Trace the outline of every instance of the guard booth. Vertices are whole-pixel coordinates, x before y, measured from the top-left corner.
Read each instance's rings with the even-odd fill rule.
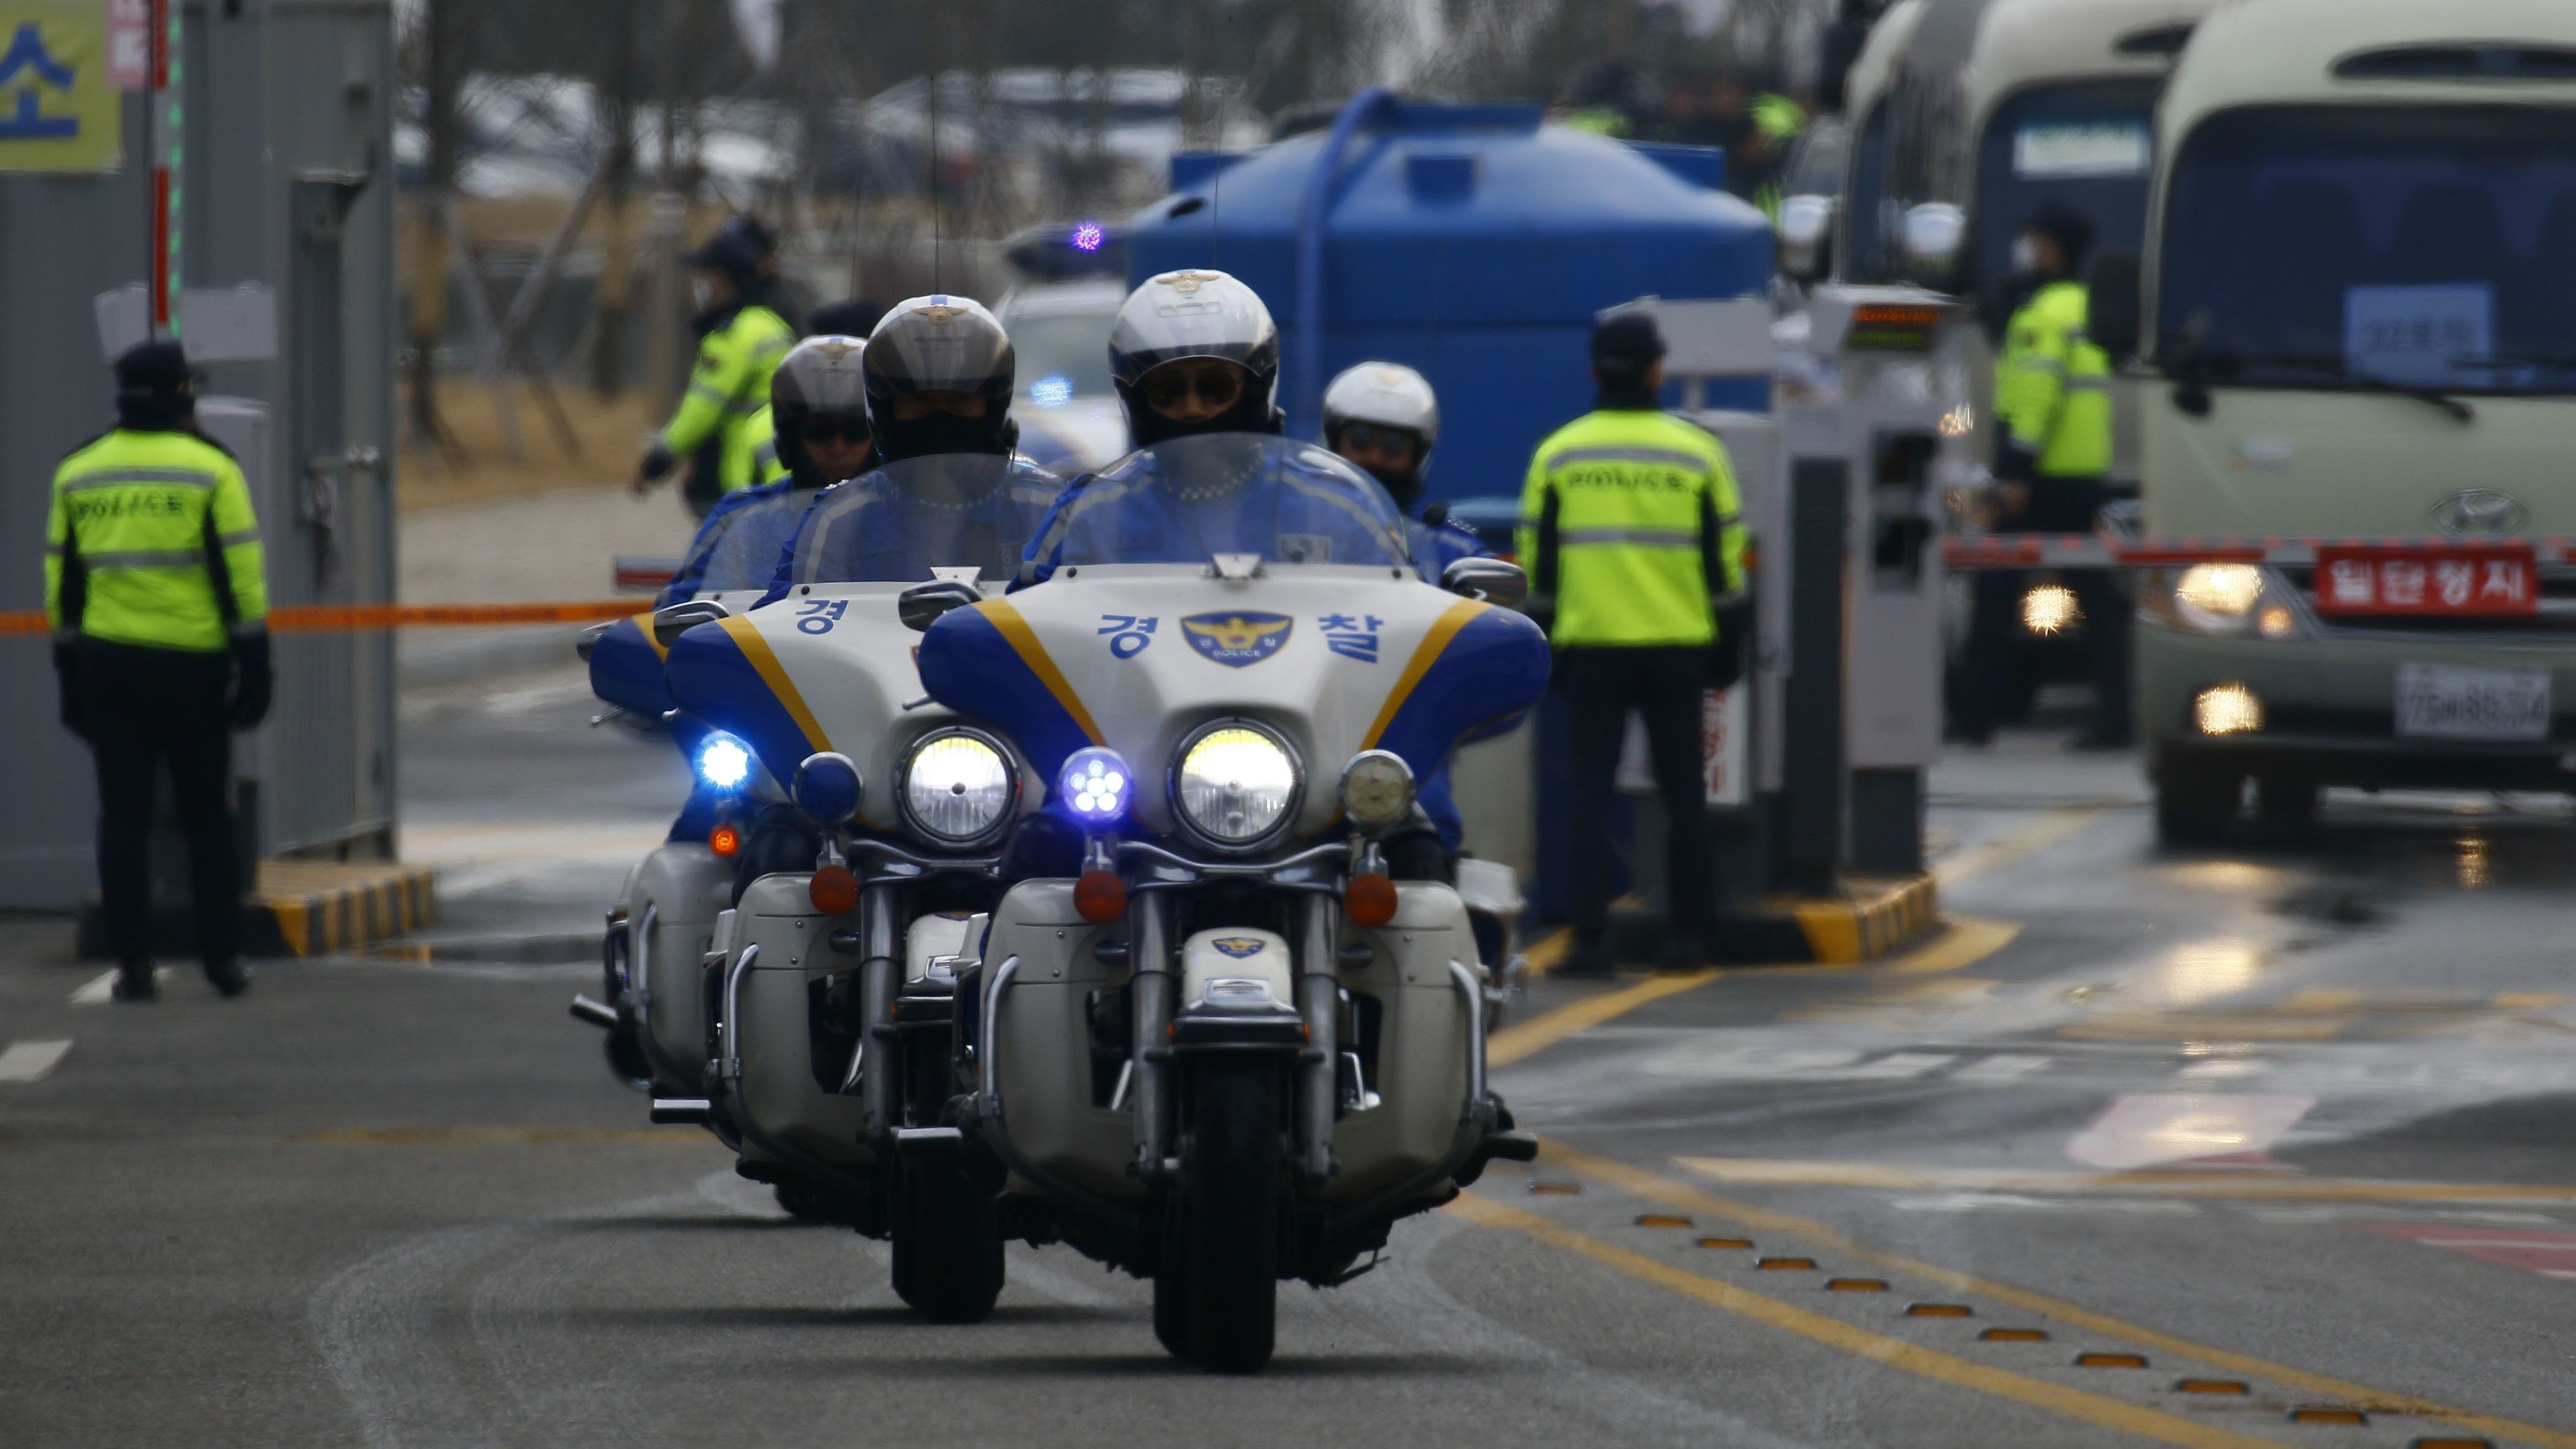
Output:
[[[1674,302],[1646,299],[1667,337],[1666,373],[1684,386],[1684,415],[1721,438],[1738,477],[1753,564],[1754,636],[1744,682],[1707,700],[1708,792],[1719,897],[1712,954],[1731,963],[1863,959],[1895,948],[1934,925],[1937,904],[1923,861],[1924,771],[1940,755],[1944,582],[1940,540],[1955,429],[1930,382],[1942,333],[1956,311],[1942,298],[1912,288],[1821,287],[1810,302],[1808,346],[1833,384],[1820,392],[1783,397],[1770,415],[1695,406],[1711,385],[1771,371],[1770,309],[1759,301]],[[1662,818],[1645,772],[1643,743],[1633,726],[1620,777],[1629,804],[1633,908],[1613,913],[1613,932],[1630,957],[1653,946],[1672,888],[1662,877]]]
[[[179,22],[177,193],[174,225],[180,338],[205,366],[201,425],[240,458],[264,534],[270,594],[275,605],[390,603],[395,583],[393,360],[395,341],[392,25],[386,0],[240,5],[171,0]],[[41,608],[41,551],[52,470],[62,455],[111,424],[113,387],[103,358],[143,331],[140,290],[151,260],[154,134],[145,91],[116,89],[106,6],[43,22],[41,37],[79,60],[61,103],[79,124],[77,147],[0,139],[0,360],[0,537],[0,611]],[[397,780],[391,639],[384,632],[278,636],[276,705],[266,727],[236,745],[242,802],[257,856],[366,857],[392,854]],[[94,894],[93,793],[87,752],[57,724],[55,686],[43,637],[0,638],[0,730],[13,751],[12,788],[0,792],[0,908],[73,909]],[[173,886],[185,876],[179,851],[156,846],[156,866]],[[48,114],[56,100],[39,88],[34,103]]]

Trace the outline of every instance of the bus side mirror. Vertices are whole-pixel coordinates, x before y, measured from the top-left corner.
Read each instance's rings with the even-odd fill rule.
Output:
[[[1798,282],[1813,282],[1825,276],[1830,269],[1836,202],[1834,197],[1819,195],[1795,195],[1782,201],[1777,231],[1780,272]]]
[[[2142,301],[2141,258],[2134,252],[2102,251],[2092,257],[2086,268],[2085,280],[2089,296],[2088,337],[2108,354],[2115,365],[2136,359],[2141,347]]]
[[[1967,224],[1964,211],[1954,204],[1928,201],[1911,207],[1904,215],[1900,235],[1910,280],[1928,289],[1945,292],[1953,286],[1966,240]]]

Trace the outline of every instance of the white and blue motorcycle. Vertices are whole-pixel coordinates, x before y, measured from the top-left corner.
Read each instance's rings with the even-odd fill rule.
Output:
[[[928,1151],[897,1152],[908,1136],[945,1118],[950,1096],[953,974],[999,891],[1002,851],[1034,778],[1005,742],[925,698],[916,673],[907,586],[932,579],[939,597],[979,598],[978,577],[1000,588],[1062,481],[1004,457],[966,454],[908,458],[823,493],[799,534],[784,596],[746,612],[709,597],[663,609],[654,624],[667,649],[664,671],[677,714],[705,732],[698,754],[731,777],[713,886],[688,841],[689,897],[714,907],[699,951],[633,958],[651,1041],[698,1027],[696,1093],[656,1097],[655,1121],[705,1123],[738,1151],[741,1171],[873,1236],[891,1238],[897,1293],[931,1319],[961,1323],[986,1316],[1003,1284],[994,1192],[933,1134]],[[635,942],[662,941],[660,920],[636,916]]]
[[[1031,847],[964,965],[954,1115],[940,1141],[1002,1192],[1002,1218],[1034,1242],[1057,1236],[1091,1257],[1153,1280],[1157,1335],[1172,1353],[1218,1371],[1258,1370],[1272,1356],[1277,1282],[1333,1286],[1364,1272],[1397,1220],[1445,1203],[1496,1157],[1527,1161],[1536,1151],[1485,1082],[1487,1008],[1504,969],[1441,866],[1390,866],[1422,824],[1414,788],[1463,742],[1510,727],[1544,690],[1550,654],[1540,629],[1512,609],[1526,585],[1512,564],[1464,559],[1434,588],[1410,564],[1401,517],[1368,478],[1320,448],[1260,434],[1178,438],[1136,454],[1067,495],[1009,597],[917,591],[912,613],[948,610],[921,637],[918,665],[927,696],[1054,789],[1020,834]]]

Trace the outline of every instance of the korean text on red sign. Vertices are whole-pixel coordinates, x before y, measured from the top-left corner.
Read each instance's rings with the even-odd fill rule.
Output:
[[[2329,616],[2519,616],[2537,612],[2539,586],[2535,555],[2531,549],[2508,546],[2454,549],[2318,548],[2314,590],[2317,612]]]

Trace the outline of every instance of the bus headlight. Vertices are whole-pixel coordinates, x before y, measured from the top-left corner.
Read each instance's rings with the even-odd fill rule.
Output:
[[[1202,728],[1183,743],[1173,777],[1173,798],[1183,821],[1206,841],[1221,848],[1242,849],[1259,844],[1286,826],[1297,800],[1301,782],[1297,762],[1285,743],[1267,728],[1240,721],[1223,721]]]
[[[897,794],[907,823],[920,834],[947,847],[969,847],[992,839],[1008,821],[1018,790],[1018,776],[1005,752],[990,738],[970,729],[950,728],[931,732],[917,742],[905,762]]]

